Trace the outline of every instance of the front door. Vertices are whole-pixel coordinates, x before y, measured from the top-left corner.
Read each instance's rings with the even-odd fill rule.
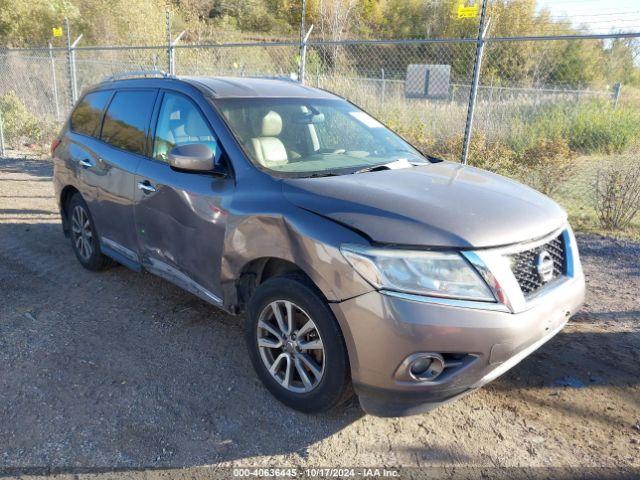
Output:
[[[139,246],[144,267],[150,271],[171,281],[212,303],[220,305],[222,296],[220,281],[220,271],[228,207],[233,191],[233,181],[230,176],[222,178],[213,175],[209,172],[191,172],[175,170],[167,162],[168,153],[173,147],[191,143],[207,144],[213,152],[220,149],[216,136],[199,107],[189,98],[176,92],[167,91],[163,94],[155,132],[151,157],[140,162],[135,179],[136,186],[135,215]]]

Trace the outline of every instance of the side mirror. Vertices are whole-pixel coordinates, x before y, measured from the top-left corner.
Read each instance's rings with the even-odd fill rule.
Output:
[[[314,114],[310,112],[308,113],[301,113],[293,118],[293,122],[297,124],[309,125],[310,124],[319,124],[325,122],[325,117],[324,113],[320,113]]]
[[[176,169],[194,171],[212,171],[215,163],[215,157],[214,153],[208,145],[195,143],[177,146],[172,149],[168,155],[168,164]]]

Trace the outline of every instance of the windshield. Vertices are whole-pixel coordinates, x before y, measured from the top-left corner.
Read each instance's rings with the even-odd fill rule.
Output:
[[[217,100],[217,104],[236,137],[254,163],[275,172],[297,176],[324,175],[349,173],[394,162],[398,165],[412,166],[408,163],[425,162],[424,158],[410,145],[369,115],[344,100],[293,98],[236,98]]]

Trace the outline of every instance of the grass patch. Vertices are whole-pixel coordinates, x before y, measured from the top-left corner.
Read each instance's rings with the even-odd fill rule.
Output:
[[[529,148],[539,141],[560,138],[565,139],[570,149],[577,154],[590,154],[594,153],[617,154],[622,153],[640,140],[640,130],[638,126],[640,119],[640,108],[614,108],[610,101],[593,100],[587,102],[573,103],[569,102],[551,103],[536,107],[524,107],[521,111],[512,113],[511,122],[505,122],[506,129],[501,129],[501,137],[511,148],[518,152]]]

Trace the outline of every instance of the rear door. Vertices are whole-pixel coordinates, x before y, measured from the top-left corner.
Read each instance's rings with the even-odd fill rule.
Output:
[[[137,166],[146,153],[147,143],[147,136],[157,94],[156,89],[134,89],[130,90],[116,90],[106,110],[99,135],[100,141],[95,143],[93,156],[84,167],[84,184],[92,192],[86,198],[100,236],[101,244],[106,253],[114,252],[130,261],[138,262],[137,240],[133,214],[134,191],[135,187],[134,177]]]
[[[73,184],[81,193],[83,197],[90,207],[95,222],[99,225],[98,206],[95,196],[96,192],[96,166],[100,157],[99,153],[102,149],[102,143],[99,139],[101,125],[104,112],[113,94],[113,90],[104,90],[87,93],[80,101],[70,116],[69,129],[66,135],[68,142],[65,149],[56,149],[57,153],[68,152],[63,158],[65,163],[62,171],[71,173],[74,178],[67,178],[63,184]]]
[[[214,152],[220,151],[219,141],[203,112],[208,107],[203,101],[200,105],[193,99],[178,92],[166,90],[162,94],[150,156],[139,163],[136,178],[136,191],[135,214],[138,230],[138,241],[144,267],[155,274],[162,276],[210,302],[220,304],[221,292],[220,271],[228,208],[234,188],[234,182],[231,175],[221,178],[209,172],[193,172],[174,170],[167,162],[168,153],[175,146],[193,143],[207,144]]]

